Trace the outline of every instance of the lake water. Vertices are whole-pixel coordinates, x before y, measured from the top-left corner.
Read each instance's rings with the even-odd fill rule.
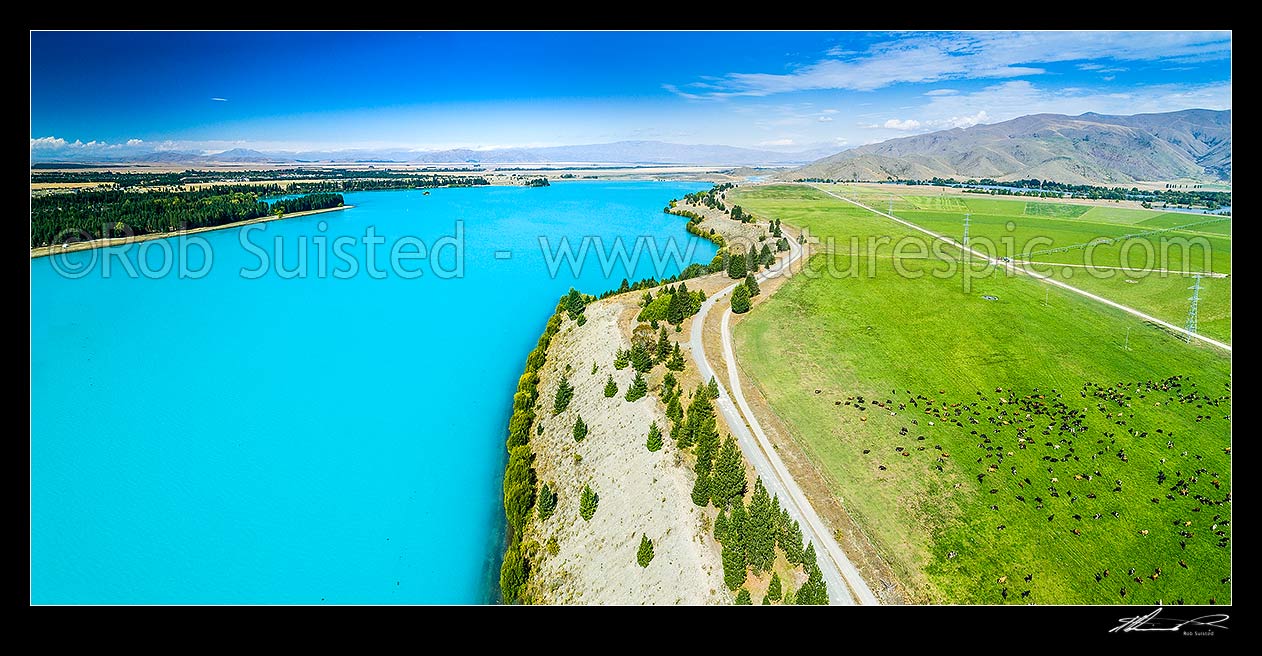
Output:
[[[100,250],[31,261],[31,601],[37,603],[476,603],[494,601],[503,536],[501,484],[506,426],[516,380],[558,297],[572,286],[596,294],[622,281],[678,272],[674,261],[660,274],[646,255],[631,275],[617,262],[607,276],[593,254],[576,277],[567,266],[551,277],[538,238],[567,238],[577,247],[584,236],[632,239],[640,235],[670,236],[697,261],[708,262],[716,249],[684,231],[684,220],[660,211],[669,199],[709,186],[690,183],[572,182],[534,189],[504,187],[347,193],[351,209],[263,224],[241,245],[241,228],[200,234],[213,252],[209,274],[181,279],[178,268],[160,276],[164,244],[179,254],[176,240],[151,241],[142,256],[135,244],[111,258],[108,278]],[[463,276],[456,277],[455,245],[440,248],[436,267],[414,261],[391,271],[388,250],[401,236],[416,236],[428,247],[455,241],[457,220],[463,220]],[[386,239],[374,258],[386,277],[378,280],[368,269],[368,246],[344,246],[341,259],[330,245],[338,236],[360,238],[370,226]],[[283,255],[285,271],[294,270],[304,245],[309,259],[306,279],[270,270],[253,280],[241,273],[259,269],[260,253]],[[122,270],[142,259],[158,277],[129,277]],[[200,249],[189,247],[186,267],[195,273],[206,263]],[[347,280],[331,276],[353,258],[360,270]],[[87,275],[67,279],[58,270],[82,263]],[[329,275],[320,278],[317,256],[323,252]]]

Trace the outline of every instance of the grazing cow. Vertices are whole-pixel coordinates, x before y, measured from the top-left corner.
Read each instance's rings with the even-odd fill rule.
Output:
[[[1023,579],[1027,582],[1031,582],[1033,577],[1032,572],[1031,574],[1027,574]]]

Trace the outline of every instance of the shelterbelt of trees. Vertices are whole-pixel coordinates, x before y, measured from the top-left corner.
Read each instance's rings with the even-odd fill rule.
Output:
[[[475,168],[428,167],[408,170],[322,168],[307,168],[298,167],[285,169],[222,171],[189,169],[181,172],[133,171],[37,170],[31,171],[31,183],[101,183],[125,188],[146,187],[178,187],[191,184],[214,183],[232,184],[246,182],[300,180],[378,180],[390,178],[417,180],[426,180],[426,186],[444,186],[458,184],[465,176],[433,175],[441,173],[465,173],[481,171]],[[469,176],[470,181],[481,179]]]
[[[278,213],[290,213],[338,207],[345,203],[340,193],[314,193],[269,203],[259,199],[266,193],[279,193],[279,189],[250,186],[234,186],[175,192],[82,191],[75,193],[31,198],[31,247],[95,239],[130,236],[216,226],[263,217]]]
[[[142,189],[129,188],[76,191],[31,197],[31,248],[59,243],[128,236],[216,226],[263,217],[277,212],[288,213],[336,207],[345,204],[341,193],[378,190],[481,186],[490,184],[485,178],[478,176],[426,175],[400,175],[378,172],[388,177],[368,178],[352,176],[297,183],[219,185],[197,189],[178,187],[167,189]],[[270,202],[261,199],[282,195],[298,196]]]

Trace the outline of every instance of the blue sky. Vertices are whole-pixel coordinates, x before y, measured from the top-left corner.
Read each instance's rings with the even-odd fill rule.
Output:
[[[1128,114],[1194,108],[1231,108],[1231,34],[1227,32],[1110,32],[878,32],[558,33],[554,32],[284,33],[35,32],[31,36],[31,141],[32,154],[145,152],[176,149],[210,152],[237,147],[277,150],[541,146],[647,139],[793,150],[830,146],[839,149],[911,134],[999,121],[1039,112]]]

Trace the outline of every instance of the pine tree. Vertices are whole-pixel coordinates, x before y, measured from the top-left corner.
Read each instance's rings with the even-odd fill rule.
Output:
[[[723,543],[722,554],[722,560],[725,583],[729,589],[734,590],[743,585],[746,578],[746,569],[745,552],[737,540],[728,539]],[[731,532],[729,528],[729,537]]]
[[[781,549],[784,551],[786,558],[792,564],[799,565],[803,564],[805,560],[805,556],[803,548],[803,538],[800,526],[796,520],[790,521],[780,544]]]
[[[647,307],[651,304],[653,300],[653,295],[652,297],[651,291],[646,291],[642,298],[642,306]]]
[[[662,439],[661,432],[656,423],[652,423],[649,430],[646,444],[647,448],[650,452],[655,452],[661,449],[663,444]]]
[[[702,472],[697,475],[692,491],[691,497],[695,505],[702,507],[707,506],[709,502],[710,486],[708,472]]]
[[[666,368],[673,371],[682,371],[685,367],[685,360],[678,342],[675,342],[673,348],[672,352],[666,363]]]
[[[752,605],[752,600],[749,592],[745,587],[741,587],[735,599],[735,605]]]
[[[730,302],[732,313],[741,314],[748,312],[751,308],[750,295],[749,289],[746,285],[742,284],[737,286],[731,297]]]
[[[773,573],[773,574],[766,593],[765,600],[774,601],[779,601],[782,596],[782,583],[778,573]]]
[[[755,574],[770,569],[775,557],[775,538],[771,499],[760,478],[755,481],[754,492],[750,502],[746,527],[746,536],[747,558],[751,567]]]
[[[616,370],[624,369],[630,362],[630,354],[628,350],[617,349],[614,361],[614,366]]]
[[[667,417],[673,422],[678,423],[683,419],[683,410],[679,400],[679,395],[675,393],[667,404],[666,413]],[[677,436],[673,436],[677,440]]]
[[[574,389],[570,384],[567,377],[562,376],[556,394],[554,401],[553,414],[555,415],[559,414],[566,409],[574,393]]]
[[[623,278],[621,283],[616,293],[624,293],[630,291],[629,281],[625,278]]]
[[[609,375],[604,388],[604,396],[607,398],[612,398],[617,394],[618,388],[611,374]]]
[[[594,516],[599,502],[599,498],[589,485],[585,485],[580,498],[580,507],[579,509],[580,515],[584,521],[588,521]]]
[[[727,270],[729,278],[734,279],[741,279],[745,277],[747,273],[746,261],[745,254],[741,253],[731,254],[728,262],[728,266]]]
[[[719,387],[716,379],[713,375],[708,383],[707,389],[710,399],[715,400],[719,398]]]
[[[743,496],[747,486],[744,462],[739,449],[734,439],[729,435],[725,441],[714,468],[712,486],[712,495],[716,506],[723,506]]]
[[[751,297],[759,294],[760,290],[759,286],[754,275],[751,273],[746,277],[744,285],[748,290]]]
[[[678,325],[686,318],[689,304],[689,300],[688,295],[679,293],[672,294],[666,310],[666,318],[668,322],[674,325]]]
[[[654,550],[652,541],[648,539],[646,535],[642,533],[642,539],[637,554],[637,562],[642,568],[646,568],[654,556]]]
[[[655,357],[658,362],[664,362],[669,356],[671,352],[671,343],[668,337],[665,327],[660,328],[659,337],[656,347]]]
[[[787,238],[782,238],[777,241],[777,252],[784,252],[790,250],[790,246]]]
[[[588,425],[582,420],[581,416],[577,416],[573,429],[573,437],[576,442],[581,442],[588,435]]]
[[[637,342],[633,344],[630,353],[630,358],[632,366],[637,372],[646,373],[650,371],[654,364],[652,352],[648,346],[641,342]]]
[[[555,510],[559,498],[548,483],[544,483],[539,493],[536,505],[540,519],[545,520],[551,516]]]
[[[595,375],[596,374],[598,370],[598,366],[596,362],[593,362],[591,370],[591,375]]]
[[[646,381],[641,374],[637,372],[636,376],[627,391],[625,397],[626,401],[631,402],[635,401],[646,396],[648,388]]]
[[[747,558],[748,550],[745,543],[745,537],[747,529],[748,516],[747,511],[742,501],[738,499],[732,506],[730,513],[728,515],[725,537],[728,543],[732,543],[740,548]]]
[[[808,578],[795,597],[795,605],[827,605],[829,600],[825,582],[818,564],[811,560],[807,568],[809,573]]]
[[[571,318],[577,320],[579,316],[584,312],[586,304],[584,296],[578,291],[571,287],[563,302],[565,307]]]
[[[663,378],[661,389],[661,397],[664,402],[668,402],[668,399],[672,397],[677,389],[678,380],[672,371],[667,371]]]
[[[712,467],[715,458],[719,452],[720,444],[716,424],[716,420],[711,406],[707,405],[709,413],[703,416],[693,434],[697,446],[695,450],[697,458],[695,468],[698,472],[703,469],[709,473]]]
[[[761,605],[772,605],[772,603],[770,599],[765,595],[764,595],[762,599]]]
[[[725,540],[728,520],[725,511],[720,508],[714,523],[714,536],[716,540],[721,543]]]
[[[775,257],[768,244],[764,243],[760,251],[759,256],[760,264],[764,267],[769,267],[774,264]]]

